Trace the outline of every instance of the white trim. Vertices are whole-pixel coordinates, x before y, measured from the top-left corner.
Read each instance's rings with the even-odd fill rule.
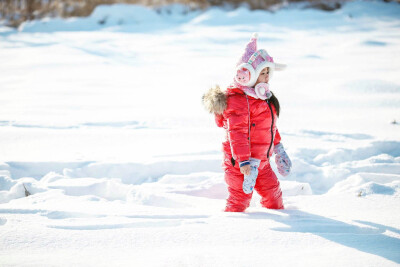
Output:
[[[236,69],[236,72],[241,69],[247,69],[250,73],[250,79],[248,83],[243,83],[237,80],[235,74],[235,78],[236,82],[243,86],[253,87],[256,83],[260,73],[265,67],[269,67],[269,79],[271,79],[275,70],[280,71],[285,69],[286,65],[284,64],[276,63],[265,60],[259,64],[255,71],[252,65],[248,63],[243,63],[239,65]],[[265,50],[261,49],[262,50],[266,52]]]
[[[260,63],[257,67],[255,71],[256,76],[258,77],[261,72],[264,68],[269,67],[270,69],[270,71],[275,69],[275,64],[271,62],[267,61],[263,61],[265,62]],[[271,74],[270,75],[271,77]]]
[[[268,61],[264,61],[258,65],[256,70],[255,71],[255,75],[256,79],[250,81],[253,82],[248,84],[250,85],[246,85],[252,87],[253,87],[257,81],[258,77],[261,72],[265,67],[269,67],[269,78],[270,80],[273,74],[274,67],[274,63]]]

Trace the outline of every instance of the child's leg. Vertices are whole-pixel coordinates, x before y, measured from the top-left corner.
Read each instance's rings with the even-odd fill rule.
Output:
[[[228,186],[229,196],[227,200],[226,209],[225,207],[225,212],[244,212],[246,209],[250,204],[252,193],[250,194],[245,194],[242,189],[239,190],[231,188],[232,187]]]
[[[225,180],[228,185],[229,196],[227,200],[225,211],[228,212],[244,212],[249,205],[251,200],[252,194],[245,194],[242,187],[244,178],[244,175],[240,171],[240,170],[231,166],[225,170]]]
[[[262,206],[269,209],[284,209],[282,197],[282,193],[281,191],[279,182],[277,178],[270,165],[266,163],[266,165],[263,169],[259,169],[259,173],[256,182],[255,189],[262,198],[261,201]]]

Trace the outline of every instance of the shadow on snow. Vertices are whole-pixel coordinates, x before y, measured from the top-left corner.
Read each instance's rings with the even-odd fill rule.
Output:
[[[363,252],[373,254],[387,259],[400,264],[400,239],[383,234],[384,232],[389,231],[399,234],[400,230],[392,227],[364,221],[354,221],[357,223],[366,225],[366,227],[362,227],[355,225],[313,214],[298,210],[282,210],[283,215],[259,212],[246,214],[252,219],[271,219],[280,223],[287,225],[287,227],[282,227],[274,228],[271,230],[286,232],[310,233],[345,246],[356,249]]]

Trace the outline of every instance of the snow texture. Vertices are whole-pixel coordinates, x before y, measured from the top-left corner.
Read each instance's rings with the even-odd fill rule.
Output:
[[[234,10],[211,8],[204,11],[191,11],[180,5],[171,5],[157,10],[140,6],[119,4],[99,6],[88,18],[53,19],[25,22],[17,30],[0,26],[0,266],[352,266],[398,266],[400,262],[400,91],[400,5],[394,2],[372,1],[352,1],[331,12],[288,6],[274,12],[249,10],[243,7]],[[282,109],[278,124],[284,146],[293,164],[291,176],[280,177],[272,158],[272,167],[279,177],[286,209],[277,211],[261,208],[259,195],[254,193],[250,208],[244,213],[223,213],[225,200],[228,194],[221,165],[222,157],[221,148],[224,132],[215,126],[213,118],[201,106],[201,95],[216,83],[224,87],[232,81],[236,63],[253,32],[259,32],[259,48],[263,48],[278,61],[288,65],[287,69],[274,75],[269,88],[279,97]]]

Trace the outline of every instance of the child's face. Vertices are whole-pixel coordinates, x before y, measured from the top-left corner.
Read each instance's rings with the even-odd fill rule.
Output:
[[[268,83],[269,79],[269,67],[267,67],[263,69],[260,73],[258,79],[256,83],[256,85],[259,83]]]

